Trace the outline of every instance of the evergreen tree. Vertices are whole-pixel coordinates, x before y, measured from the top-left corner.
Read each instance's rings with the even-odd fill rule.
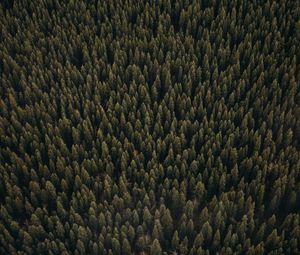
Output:
[[[159,242],[157,239],[155,239],[152,244],[150,248],[150,254],[153,255],[160,255],[162,254],[162,250]]]

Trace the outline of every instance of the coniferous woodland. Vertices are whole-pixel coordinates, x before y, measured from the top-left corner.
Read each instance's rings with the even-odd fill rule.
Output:
[[[300,7],[300,2],[291,0],[213,0],[103,1],[1,0],[0,15],[1,32],[0,46],[0,254],[96,254],[111,255],[148,254],[152,255],[169,254],[300,254]]]

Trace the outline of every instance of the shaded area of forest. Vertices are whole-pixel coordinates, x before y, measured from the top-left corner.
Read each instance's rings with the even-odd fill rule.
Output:
[[[1,35],[0,40],[0,254],[99,254],[108,255],[155,254],[300,254],[300,64],[300,1],[225,0],[219,1],[178,0],[142,1],[70,1],[38,0],[1,1],[0,10]]]

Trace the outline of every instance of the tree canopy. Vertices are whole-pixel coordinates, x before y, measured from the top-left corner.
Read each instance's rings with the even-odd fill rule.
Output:
[[[233,0],[211,1],[203,0],[115,1],[2,0],[0,4],[0,234],[0,254],[155,254],[300,254],[300,2],[291,0]]]

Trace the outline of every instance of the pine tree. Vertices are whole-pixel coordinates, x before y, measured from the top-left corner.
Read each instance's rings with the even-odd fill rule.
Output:
[[[131,247],[130,243],[129,242],[126,238],[124,238],[122,244],[122,254],[127,255],[128,255],[132,254]]]
[[[162,254],[162,250],[159,242],[157,239],[155,239],[152,244],[150,248],[150,254],[153,255],[160,255]]]
[[[178,231],[176,230],[173,235],[172,240],[172,249],[176,251],[178,249],[179,243],[179,238]]]
[[[173,228],[173,220],[170,213],[169,209],[166,209],[161,219],[163,229],[165,236],[166,239],[170,239],[172,238]]]

